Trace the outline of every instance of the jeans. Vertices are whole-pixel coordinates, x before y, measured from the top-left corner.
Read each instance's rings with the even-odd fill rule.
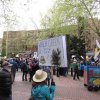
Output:
[[[12,70],[11,72],[12,76],[12,80],[14,83],[15,80],[16,70]]]
[[[24,82],[24,78],[26,82],[27,80],[27,71],[23,71],[22,79]]]
[[[71,68],[71,76],[73,76],[73,68]]]
[[[79,73],[77,69],[76,71],[75,69],[73,78],[75,81],[76,75],[78,80],[79,78]]]
[[[29,74],[30,75],[29,82],[31,82],[33,75],[32,76],[32,71],[30,71]]]
[[[47,85],[50,86],[50,78],[47,78]]]

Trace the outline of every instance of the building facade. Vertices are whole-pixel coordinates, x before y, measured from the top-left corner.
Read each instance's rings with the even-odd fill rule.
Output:
[[[2,51],[2,38],[0,38],[0,55]]]
[[[43,30],[41,31],[42,30],[39,31],[35,30],[32,30],[28,31],[7,31],[9,32],[5,31],[3,35],[3,39],[2,46],[3,44],[2,51],[3,55],[8,55],[21,53],[27,51],[31,51],[29,50],[33,51],[36,51],[37,49],[37,41],[38,43],[40,36],[41,38],[41,34],[43,34]]]

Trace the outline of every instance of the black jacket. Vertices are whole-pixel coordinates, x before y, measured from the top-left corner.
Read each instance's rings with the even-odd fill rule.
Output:
[[[12,94],[12,84],[11,73],[5,69],[2,69],[0,72],[0,96],[8,96]]]
[[[22,65],[22,70],[24,71],[28,71],[28,68],[26,62],[23,62]]]

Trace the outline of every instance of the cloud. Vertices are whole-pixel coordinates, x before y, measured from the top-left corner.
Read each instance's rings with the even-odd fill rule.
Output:
[[[55,0],[15,0],[14,4],[13,2],[13,7],[12,7],[14,12],[18,15],[16,16],[19,16],[18,21],[19,19],[18,27],[17,25],[15,29],[20,30],[22,30],[26,28],[27,29],[36,29],[37,26],[39,29],[40,25],[40,20],[41,18],[40,13],[43,15],[45,15],[50,7],[52,7],[53,4]],[[0,37],[2,37],[2,32],[0,32]],[[1,26],[1,29],[3,32],[4,28],[3,30]]]

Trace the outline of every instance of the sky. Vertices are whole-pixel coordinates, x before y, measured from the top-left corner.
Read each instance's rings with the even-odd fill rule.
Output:
[[[12,5],[13,10],[17,16],[19,16],[18,18],[18,22],[16,27],[8,29],[10,30],[8,31],[21,30],[30,30],[39,29],[40,27],[41,16],[39,15],[45,16],[43,15],[47,14],[49,9],[52,8],[53,4],[54,4],[55,0],[15,0],[15,1]],[[7,31],[6,30],[1,24],[0,26],[0,37],[1,39],[3,35],[3,31]],[[100,8],[97,10],[98,13],[100,19]]]
[[[15,12],[18,17],[19,15],[18,19],[18,23],[19,22],[17,26],[13,29],[9,29],[12,30],[32,30],[40,28],[40,24],[41,16],[39,15],[45,16],[43,15],[47,14],[49,9],[52,8],[53,5],[55,0],[15,0],[15,2],[14,2],[12,7],[14,12]],[[1,39],[3,35],[3,31],[5,31],[5,28],[2,26],[0,26],[0,37]]]

